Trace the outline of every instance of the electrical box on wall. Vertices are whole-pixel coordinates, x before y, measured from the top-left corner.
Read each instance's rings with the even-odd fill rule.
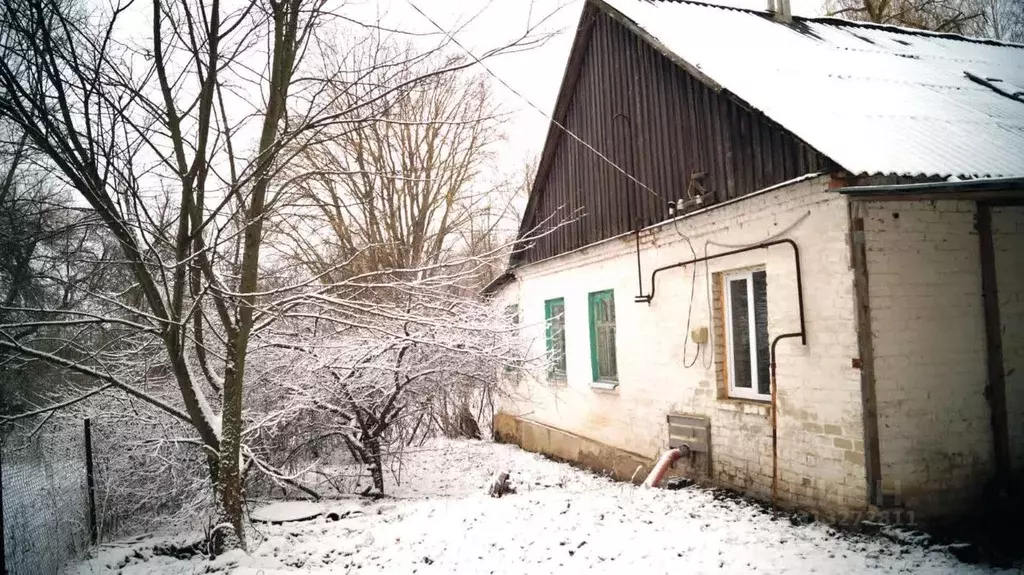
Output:
[[[690,338],[694,343],[699,344],[706,344],[708,341],[708,328],[703,326],[702,327],[698,327],[691,330]]]

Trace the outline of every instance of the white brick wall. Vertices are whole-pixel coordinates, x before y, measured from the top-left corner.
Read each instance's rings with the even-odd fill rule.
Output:
[[[992,472],[993,454],[988,405],[983,393],[986,383],[986,346],[981,291],[981,272],[974,202],[955,201],[875,202],[865,204],[865,230],[878,407],[880,451],[884,491],[898,494],[906,507],[924,516],[939,513],[955,513],[971,504]]]
[[[999,207],[992,210],[993,238],[1002,329],[1003,354],[1010,439],[1011,463],[1014,472],[1024,475],[1024,207]]]
[[[764,496],[770,493],[772,466],[770,411],[766,404],[718,398],[712,345],[706,346],[694,367],[683,367],[699,350],[691,341],[684,350],[685,326],[712,328],[706,274],[759,265],[767,266],[770,337],[799,330],[792,251],[786,245],[737,255],[696,266],[696,284],[691,284],[694,266],[659,273],[656,297],[651,305],[633,303],[637,290],[636,256],[632,237],[613,240],[518,270],[519,280],[501,295],[506,302],[518,298],[524,332],[533,339],[536,354],[544,353],[544,300],[563,296],[566,304],[568,383],[557,386],[535,381],[524,386],[522,399],[505,410],[618,447],[654,457],[667,447],[666,413],[671,411],[709,416],[712,422],[713,475],[721,483]],[[799,340],[782,340],[778,346],[780,496],[811,509],[863,508],[866,497],[859,373],[850,363],[858,354],[849,256],[847,199],[827,190],[828,177],[819,177],[696,214],[643,234],[644,289],[647,293],[653,268],[705,254],[706,240],[729,244],[749,244],[763,241],[803,218],[788,235],[802,248],[808,346],[801,346]],[[614,288],[617,319],[617,342],[620,386],[613,392],[592,389],[586,294]],[[721,247],[707,246],[708,254],[727,250]]]

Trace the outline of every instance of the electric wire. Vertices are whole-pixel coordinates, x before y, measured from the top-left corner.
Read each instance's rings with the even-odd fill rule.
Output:
[[[570,130],[551,115],[544,111],[492,70],[470,50],[457,40],[453,33],[444,28],[417,6],[413,0],[405,0],[409,5],[492,77],[538,113],[628,179],[661,200],[670,203],[666,198],[625,170],[612,160]],[[689,340],[693,300],[695,295],[696,265],[691,274],[691,285],[683,347],[683,364],[685,368],[693,367],[700,357],[702,366],[709,370],[713,363],[713,358],[707,363],[707,350],[713,343],[711,333],[706,344],[700,344],[692,362],[686,360],[686,350]],[[740,249],[776,239],[788,233],[810,215],[809,211],[787,227],[766,239],[746,245],[729,244],[705,240],[704,256],[707,257],[709,245],[734,249]],[[708,318],[712,317],[713,307],[711,295],[711,284],[709,262],[704,260]],[[673,221],[674,230],[687,244],[695,259],[696,251],[690,238],[678,230],[678,218]]]

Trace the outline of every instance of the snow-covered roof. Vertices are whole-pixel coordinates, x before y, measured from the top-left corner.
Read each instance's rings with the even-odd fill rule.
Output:
[[[683,1],[604,0],[671,57],[686,64],[757,109],[854,174],[884,174],[963,178],[1024,176],[1024,46],[831,19],[796,19],[790,24],[777,23],[770,14]]]

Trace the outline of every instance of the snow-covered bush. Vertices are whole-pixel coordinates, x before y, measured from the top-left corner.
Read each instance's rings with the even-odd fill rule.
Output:
[[[420,279],[375,291],[376,298],[358,298],[343,294],[315,294],[290,309],[273,331],[260,336],[260,352],[254,354],[268,363],[257,363],[261,380],[252,386],[250,417],[255,421],[247,441],[257,457],[298,472],[304,462],[332,457],[340,446],[370,471],[374,490],[383,491],[383,462],[414,442],[433,435],[481,437],[480,425],[489,422],[497,401],[508,392],[506,381],[496,376],[509,363],[527,369],[525,344],[517,337],[514,325],[485,301],[440,281]]]

